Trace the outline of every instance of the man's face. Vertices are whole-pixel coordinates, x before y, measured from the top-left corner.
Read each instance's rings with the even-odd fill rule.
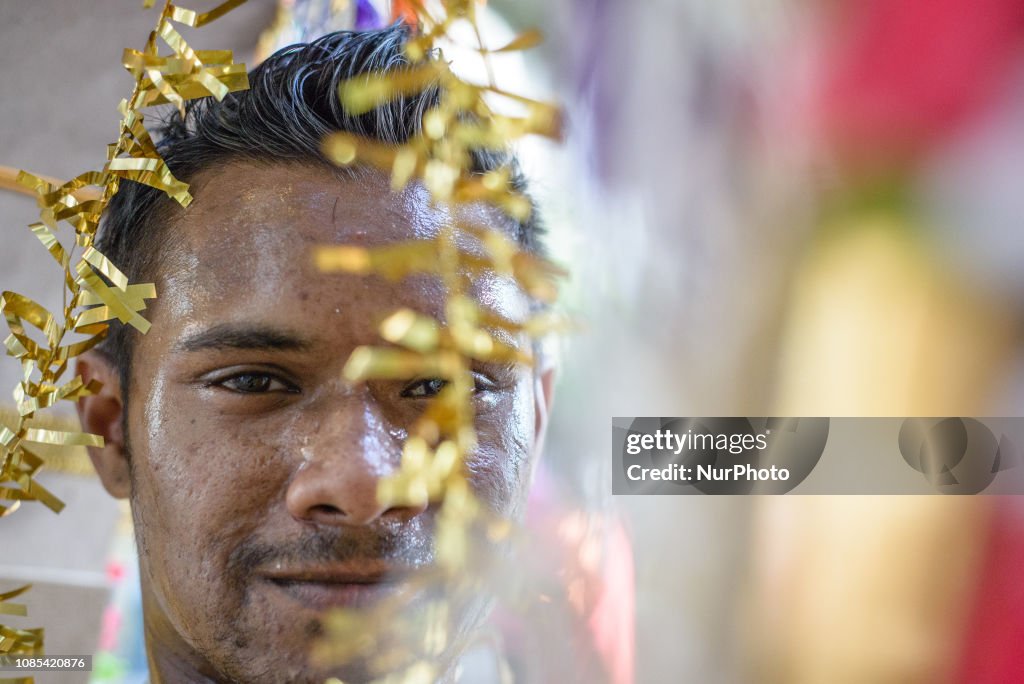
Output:
[[[422,276],[395,283],[374,276],[326,275],[317,271],[311,256],[314,246],[339,243],[372,246],[434,235],[448,216],[433,208],[421,186],[393,195],[384,176],[373,172],[342,181],[323,167],[261,166],[239,163],[202,174],[193,185],[196,201],[169,229],[170,240],[156,281],[160,297],[150,311],[151,333],[137,338],[126,421],[131,462],[131,502],[136,522],[149,642],[159,665],[156,643],[216,677],[248,682],[311,682],[356,671],[322,672],[307,665],[311,639],[325,610],[333,606],[369,606],[396,587],[395,578],[431,561],[434,507],[387,508],[376,501],[377,483],[397,470],[405,437],[441,383],[428,377],[349,383],[341,375],[346,360],[356,346],[381,344],[376,327],[383,316],[402,306],[443,317],[443,291],[435,280]],[[537,429],[533,371],[499,364],[478,364],[475,403],[479,447],[468,467],[477,495],[496,511],[513,515],[523,501]],[[511,319],[523,318],[527,305],[513,287],[496,279],[481,279],[476,294],[490,308]],[[495,225],[500,221],[493,209],[470,210],[468,220]]]

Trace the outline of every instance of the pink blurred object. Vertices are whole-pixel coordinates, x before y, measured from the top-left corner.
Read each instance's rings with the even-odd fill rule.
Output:
[[[541,463],[528,501],[527,526],[550,565],[548,569],[560,578],[566,587],[569,600],[577,612],[580,633],[576,637],[587,645],[579,650],[583,653],[592,652],[599,660],[608,684],[632,684],[634,679],[635,627],[635,587],[632,544],[621,521],[610,515],[585,514],[567,507],[555,480]],[[599,530],[600,546],[596,545],[595,530]]]
[[[104,611],[102,619],[98,648],[102,651],[112,651],[116,648],[118,641],[118,635],[122,622],[122,613],[116,606],[108,606]]]
[[[918,153],[946,135],[985,104],[1021,56],[1024,45],[1024,0],[858,0],[837,6],[822,46],[821,81],[816,98],[820,123],[828,140],[843,152],[880,154],[886,157]]]
[[[106,575],[108,580],[112,583],[116,583],[122,580],[126,571],[123,563],[116,561],[110,561],[106,567]]]
[[[632,546],[624,527],[617,520],[606,542],[606,551],[609,561],[606,565],[601,590],[595,602],[588,625],[596,650],[604,662],[612,684],[632,684],[634,675],[634,622],[635,606]]]
[[[585,681],[597,684],[634,684],[635,592],[632,544],[622,523],[614,514],[589,512],[573,508],[559,489],[556,480],[540,465],[528,503],[526,526],[530,539],[529,572],[552,581],[550,596],[540,596],[540,601],[524,614],[499,609],[493,618],[505,644],[505,654],[520,679],[540,684],[554,684],[566,681]],[[566,630],[557,633],[557,647],[553,651],[550,639],[555,635],[537,632],[537,624],[566,626]],[[539,651],[546,654],[537,662]],[[543,659],[556,657],[557,662]]]
[[[973,606],[965,631],[965,643],[960,665],[952,681],[958,684],[1004,684],[1024,681],[1024,582],[1021,578],[1021,572],[1024,567],[1024,509],[1014,496],[999,501],[992,521]]]

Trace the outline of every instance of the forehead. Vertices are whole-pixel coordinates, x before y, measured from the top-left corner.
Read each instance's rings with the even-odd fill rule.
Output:
[[[402,240],[433,238],[445,224],[455,220],[498,227],[504,223],[500,214],[492,208],[480,205],[462,210],[454,217],[446,208],[432,205],[429,194],[420,183],[412,183],[397,193],[391,190],[387,174],[371,169],[361,169],[348,173],[318,165],[261,165],[239,162],[202,172],[191,184],[196,200],[181,215],[175,227],[176,242],[183,252],[195,253],[211,263],[221,258],[252,257],[275,251],[294,254],[313,245],[341,243],[374,246]]]
[[[438,279],[419,275],[402,283],[386,283],[373,276],[326,275],[315,267],[312,250],[319,245],[343,244],[373,247],[408,240],[434,238],[445,224],[460,221],[497,228],[508,223],[497,209],[482,204],[460,209],[454,217],[446,208],[433,206],[424,186],[414,182],[399,192],[392,192],[388,175],[371,169],[344,174],[327,167],[313,165],[233,163],[200,174],[191,182],[195,201],[168,227],[172,237],[164,247],[158,277],[159,309],[171,308],[175,318],[187,320],[210,316],[228,316],[263,317],[293,300],[311,301],[338,314],[376,302],[383,306],[404,305],[438,315],[443,298]],[[480,277],[473,285],[477,296],[490,307],[512,319],[521,318],[528,306],[517,288],[495,277]]]

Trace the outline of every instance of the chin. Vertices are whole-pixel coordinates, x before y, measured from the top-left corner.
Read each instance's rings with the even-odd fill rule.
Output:
[[[306,662],[289,666],[271,659],[259,664],[250,662],[244,670],[229,669],[224,678],[218,681],[251,684],[323,684],[334,677],[345,684],[368,684],[387,676],[400,673],[403,668],[398,666],[391,669],[381,669],[382,663],[372,663],[366,659],[358,658],[344,665],[327,668],[317,668]],[[450,667],[443,667],[443,671],[430,680],[436,682],[450,682]]]

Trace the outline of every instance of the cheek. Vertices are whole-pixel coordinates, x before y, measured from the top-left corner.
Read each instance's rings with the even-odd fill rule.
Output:
[[[283,499],[281,493],[290,473],[287,456],[276,437],[283,432],[273,426],[222,417],[197,400],[193,390],[170,382],[158,375],[151,378],[148,392],[137,392],[144,399],[131,408],[130,432],[133,457],[133,508],[138,508],[146,550],[154,567],[162,567],[171,586],[190,579],[209,584],[223,580],[223,569],[236,544],[264,524],[272,506]]]
[[[467,464],[473,486],[479,496],[496,512],[510,516],[517,515],[524,500],[530,477],[535,425],[532,385],[528,380],[521,380],[512,391],[501,392],[494,402],[477,409],[478,448]]]

